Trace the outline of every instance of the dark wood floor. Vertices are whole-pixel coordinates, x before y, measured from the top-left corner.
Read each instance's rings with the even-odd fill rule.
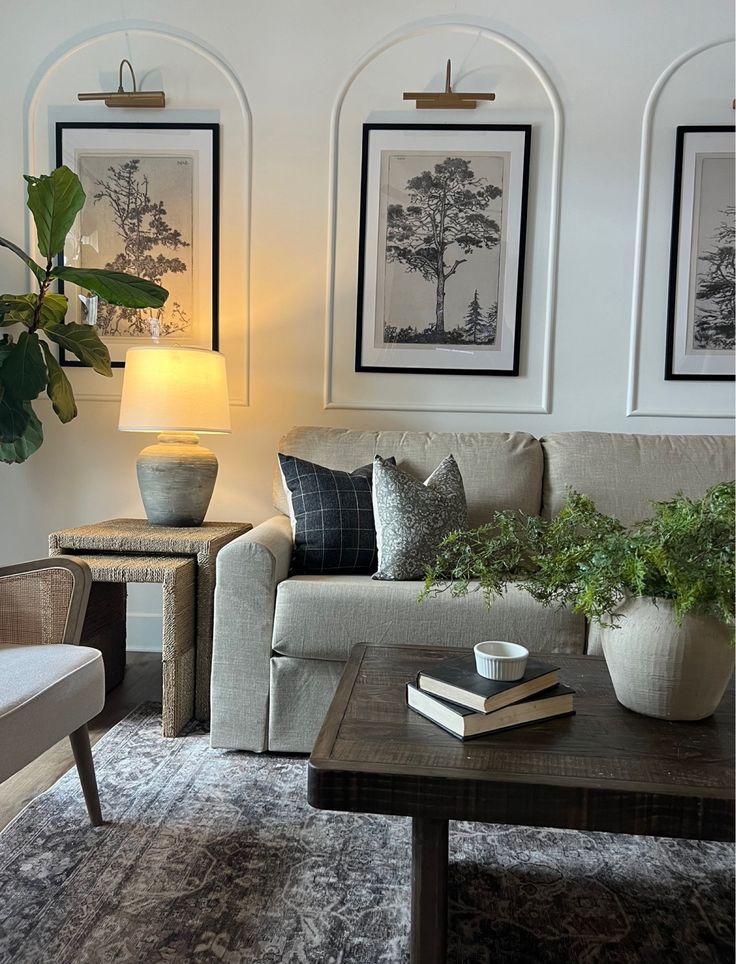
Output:
[[[90,722],[89,726],[92,745],[142,701],[160,701],[162,681],[161,658],[159,654],[129,652],[127,656],[127,666],[124,681],[108,694],[105,706],[101,713]],[[70,741],[66,737],[37,759],[0,785],[0,831],[36,796],[47,789],[74,764]]]

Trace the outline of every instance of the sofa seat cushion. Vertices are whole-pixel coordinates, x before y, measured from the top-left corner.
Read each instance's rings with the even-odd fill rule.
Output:
[[[5,779],[59,740],[80,727],[101,711],[105,699],[103,662],[100,651],[86,647],[62,644],[42,645],[24,645],[0,644],[0,781]]]
[[[447,592],[419,603],[417,599],[423,587],[422,581],[378,582],[367,576],[296,576],[281,582],[277,592],[272,646],[275,652],[281,655],[314,659],[345,660],[356,643],[441,646],[468,648],[485,639],[502,639],[520,643],[535,651],[580,653],[584,651],[585,619],[568,611],[545,608],[522,590],[509,585],[506,595],[487,608],[481,592],[471,592],[466,598],[454,598]]]

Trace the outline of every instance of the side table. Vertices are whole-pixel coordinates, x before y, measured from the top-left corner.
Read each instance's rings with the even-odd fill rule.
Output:
[[[200,527],[174,527],[156,526],[143,519],[113,519],[94,524],[55,531],[49,535],[49,555],[73,554],[82,557],[92,568],[93,588],[82,638],[84,644],[103,625],[124,653],[126,583],[131,582],[162,583],[163,591],[164,736],[175,736],[192,716],[205,722],[210,718],[209,700],[216,556],[221,547],[253,528],[249,523],[206,522]]]

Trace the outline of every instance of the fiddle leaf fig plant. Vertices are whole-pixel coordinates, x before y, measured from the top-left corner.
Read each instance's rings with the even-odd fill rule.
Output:
[[[112,369],[108,350],[92,326],[66,321],[68,298],[51,290],[57,281],[76,284],[111,304],[134,309],[162,307],[168,296],[166,289],[148,280],[120,272],[103,269],[55,265],[54,260],[63,251],[66,238],[85,202],[85,194],[77,174],[63,166],[41,177],[24,176],[27,183],[27,204],[35,223],[38,248],[45,261],[42,265],[11,241],[0,237],[0,247],[9,250],[25,263],[38,283],[38,291],[24,294],[0,294],[0,330],[21,326],[18,335],[5,330],[0,336],[0,462],[22,463],[39,448],[43,440],[42,425],[33,409],[33,401],[45,390],[60,421],[65,424],[77,416],[77,409],[71,385],[50,347],[50,341],[71,353],[84,365],[106,377],[111,377]]]

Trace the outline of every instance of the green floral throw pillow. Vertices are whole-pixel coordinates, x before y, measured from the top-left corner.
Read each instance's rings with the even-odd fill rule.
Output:
[[[467,506],[462,478],[458,467],[452,455],[448,455],[423,483],[377,456],[374,461],[372,494],[378,553],[378,570],[372,577],[379,580],[411,580],[423,578],[427,566],[434,561],[440,541],[453,530],[467,528]]]

